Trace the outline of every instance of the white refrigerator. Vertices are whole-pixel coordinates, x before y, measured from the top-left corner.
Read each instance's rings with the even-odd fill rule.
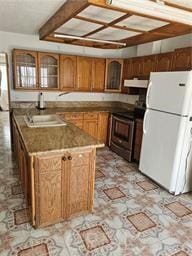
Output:
[[[180,72],[159,72],[151,73],[146,99],[146,110],[143,127],[143,136],[139,169],[143,173],[155,181],[170,192],[176,195],[187,192],[192,191],[192,110],[192,71],[184,71]]]

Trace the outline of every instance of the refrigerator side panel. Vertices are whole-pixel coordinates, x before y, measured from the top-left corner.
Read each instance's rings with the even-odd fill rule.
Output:
[[[182,118],[178,116],[158,111],[152,110],[147,110],[145,116],[143,130],[144,130],[139,168],[141,172],[142,172],[167,189],[171,192],[174,192],[174,188],[173,184],[175,185],[177,178],[177,173],[180,161],[179,152],[183,149],[178,147],[178,136],[182,136],[181,128],[181,123],[184,122],[185,123],[187,118]],[[182,126],[185,126],[184,123]]]
[[[192,71],[184,71],[180,72],[152,72],[150,78],[147,95],[146,102],[147,108],[153,109],[170,113],[187,116],[190,112],[192,92]]]

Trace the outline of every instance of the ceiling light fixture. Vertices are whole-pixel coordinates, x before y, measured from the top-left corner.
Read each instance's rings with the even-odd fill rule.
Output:
[[[168,6],[159,2],[154,2],[147,0],[146,1],[136,0],[129,1],[125,0],[107,0],[107,4],[117,8],[123,9],[127,11],[130,11],[135,12],[139,14],[147,15],[158,18],[167,20],[168,21],[177,22],[188,25],[192,26],[192,17],[191,12],[179,9],[174,7]]]
[[[76,36],[61,34],[54,34],[54,37],[59,38],[73,39],[78,40],[86,41],[95,42],[109,44],[117,45],[125,47],[126,45],[126,43],[116,42],[108,40],[101,40],[93,38],[88,38]]]

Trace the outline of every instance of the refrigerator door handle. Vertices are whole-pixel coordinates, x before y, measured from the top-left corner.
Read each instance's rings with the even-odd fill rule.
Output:
[[[147,93],[146,98],[146,106],[148,109],[149,105],[150,93],[150,92],[152,84],[152,81],[149,81]]]
[[[147,132],[147,126],[146,128],[147,119],[148,111],[150,110],[146,110],[144,118],[143,127],[143,133],[146,134]]]

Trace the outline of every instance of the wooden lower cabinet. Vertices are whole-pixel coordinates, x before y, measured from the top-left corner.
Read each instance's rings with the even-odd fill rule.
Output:
[[[87,149],[71,150],[59,155],[38,156],[35,160],[35,181],[34,179],[35,187],[35,209],[36,221],[35,226],[40,227],[49,225],[66,219],[75,214],[92,210],[93,203],[95,168],[95,149],[89,148]]]
[[[100,112],[98,118],[98,140],[99,140],[105,144],[107,144],[108,137],[108,133],[109,117],[109,113],[107,112]]]
[[[80,112],[67,112],[65,113],[58,113],[61,117],[77,126],[78,127],[82,129],[88,134],[98,140],[99,140],[105,144],[107,144],[108,136],[109,113],[107,112],[88,112],[84,113]]]
[[[91,136],[96,139],[98,138],[98,114],[93,112],[84,113],[83,128],[84,131]]]

